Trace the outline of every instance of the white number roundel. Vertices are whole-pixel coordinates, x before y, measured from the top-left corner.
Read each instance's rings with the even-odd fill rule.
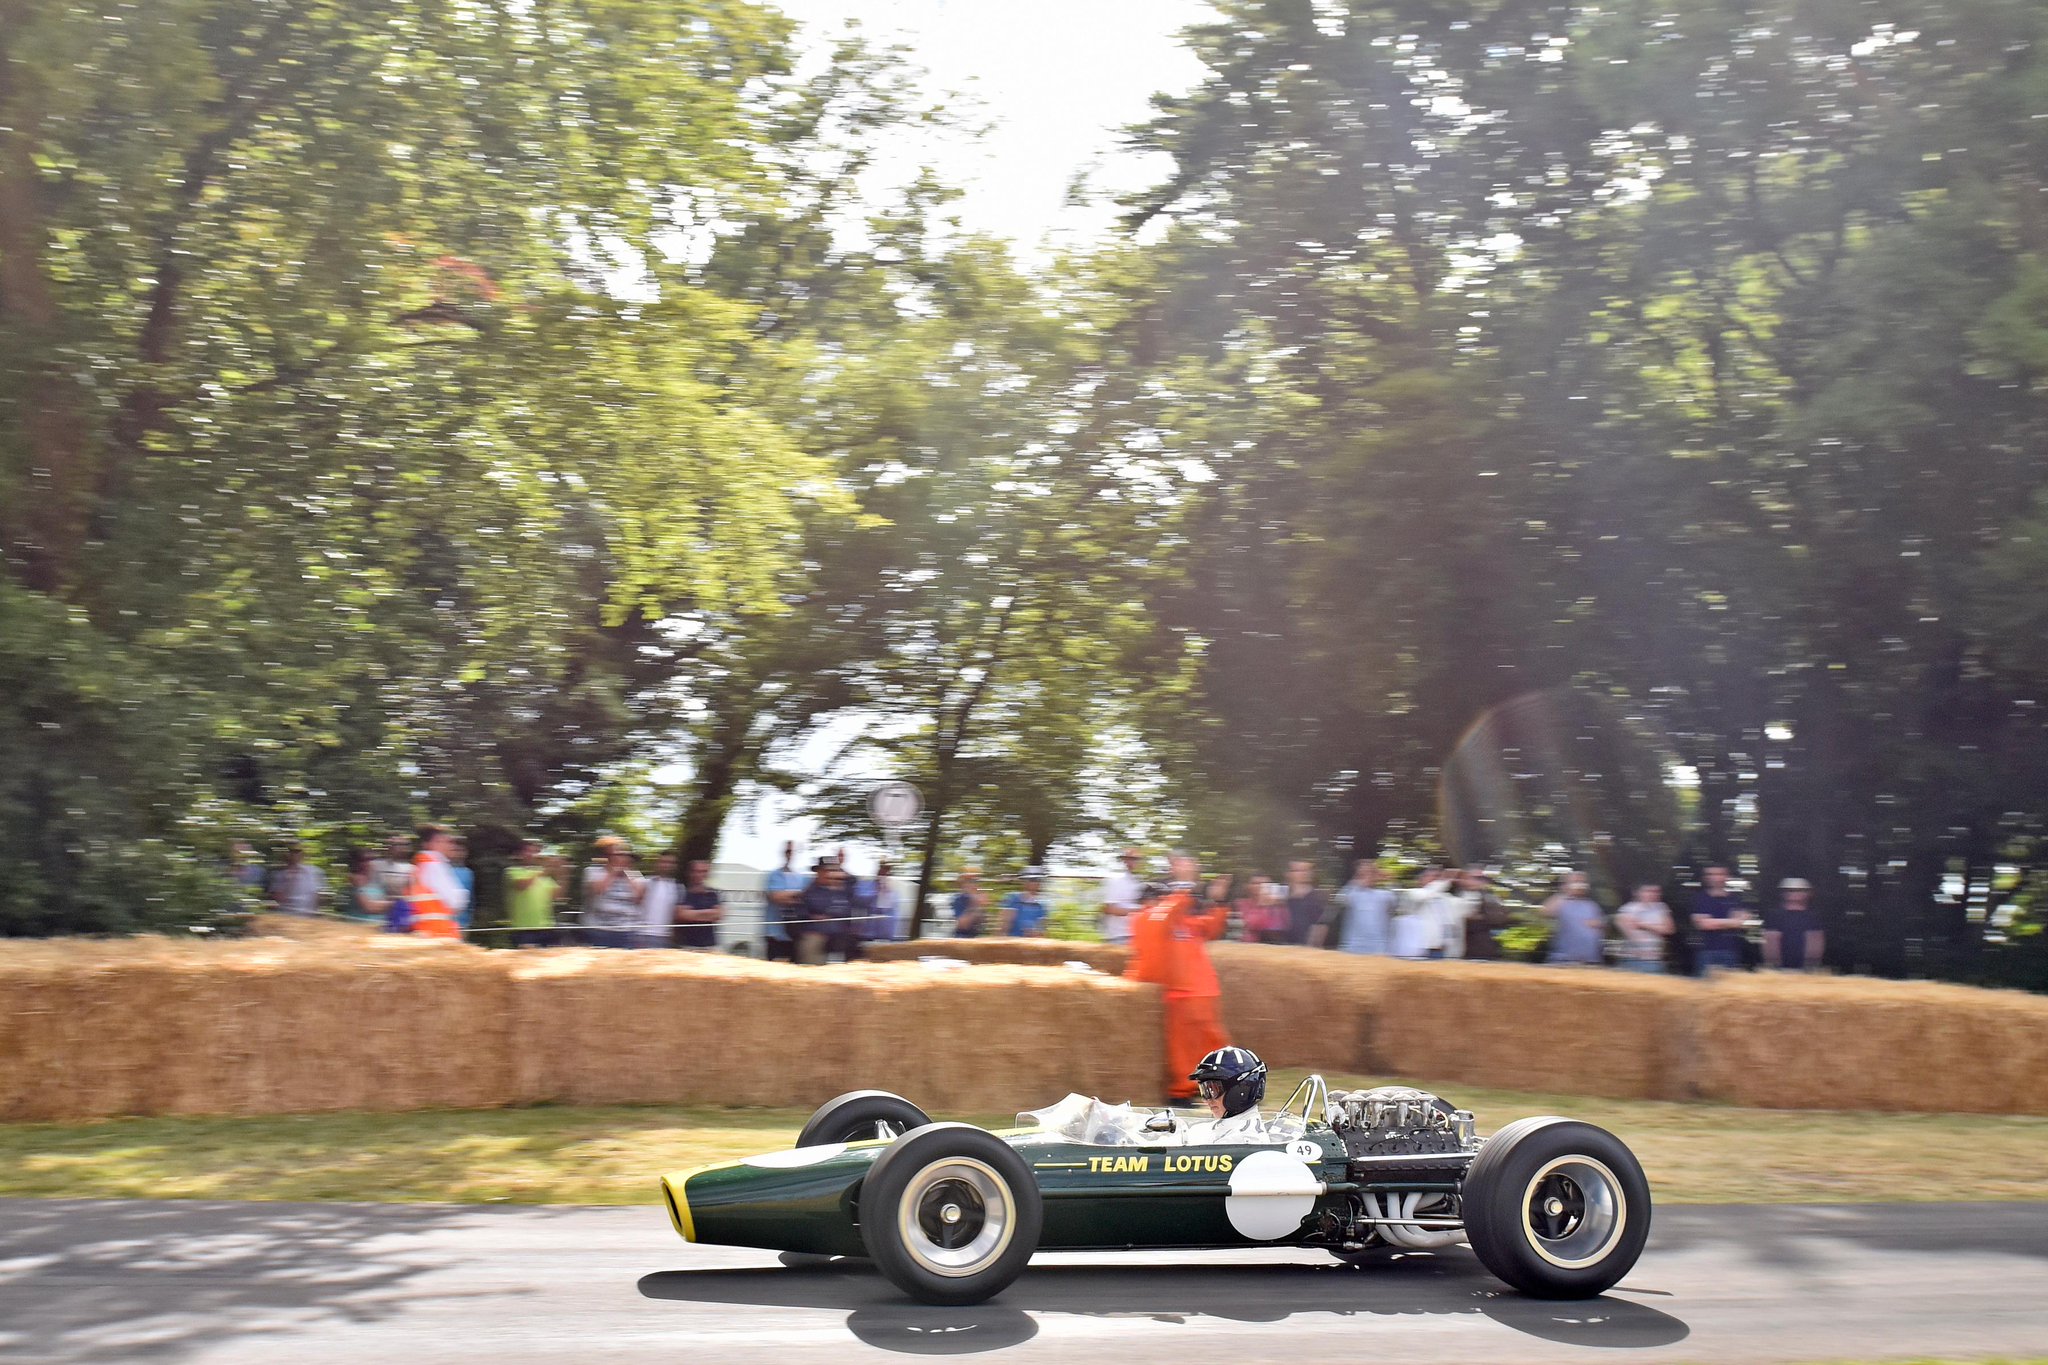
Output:
[[[922,799],[918,789],[908,782],[890,781],[879,785],[871,792],[868,803],[869,813],[876,824],[886,829],[900,828],[915,821],[922,811]]]
[[[1316,1199],[1324,1187],[1310,1166],[1295,1155],[1275,1150],[1255,1152],[1236,1163],[1229,1178],[1230,1195],[1225,1200],[1226,1214],[1234,1230],[1251,1240],[1270,1241],[1285,1237],[1300,1227],[1302,1221],[1313,1211]]]

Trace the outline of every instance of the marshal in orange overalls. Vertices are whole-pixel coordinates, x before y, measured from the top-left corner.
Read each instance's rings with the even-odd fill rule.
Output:
[[[1132,915],[1131,957],[1125,977],[1164,986],[1166,1060],[1169,1097],[1193,1098],[1198,1088],[1188,1075],[1206,1054],[1229,1043],[1218,1014],[1220,987],[1206,949],[1207,941],[1220,937],[1227,927],[1227,907],[1218,906],[1209,911],[1199,907],[1193,890],[1175,890]]]

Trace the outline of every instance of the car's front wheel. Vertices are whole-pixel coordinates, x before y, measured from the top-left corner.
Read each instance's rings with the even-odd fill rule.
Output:
[[[890,1139],[931,1123],[931,1119],[917,1106],[895,1094],[878,1090],[864,1090],[844,1094],[824,1104],[812,1116],[799,1135],[796,1145],[802,1147],[838,1142]]]
[[[1483,1264],[1496,1276],[1524,1293],[1547,1298],[1590,1298],[1607,1291],[1633,1268],[1646,1242],[1651,1214],[1650,1190],[1639,1162],[1621,1141],[1596,1125],[1554,1117],[1536,1117],[1509,1124],[1484,1144],[1464,1180],[1462,1206],[1468,1241]]]
[[[862,1240],[877,1267],[897,1286],[925,1303],[951,1305],[978,1303],[1002,1291],[1024,1270],[1037,1246],[1042,1226],[1042,1200],[1030,1168],[1007,1142],[970,1125],[946,1123],[926,1126],[901,1136],[875,1163],[860,1189],[858,1212]]]

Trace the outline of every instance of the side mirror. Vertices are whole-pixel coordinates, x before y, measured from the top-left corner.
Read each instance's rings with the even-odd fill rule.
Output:
[[[1144,1125],[1144,1131],[1151,1133],[1171,1133],[1175,1131],[1176,1126],[1173,1117],[1166,1113],[1159,1113],[1148,1118]]]

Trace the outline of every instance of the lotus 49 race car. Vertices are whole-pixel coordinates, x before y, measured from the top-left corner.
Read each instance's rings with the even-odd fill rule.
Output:
[[[1139,1111],[1074,1095],[1047,1109],[1019,1114],[1019,1128],[996,1133],[961,1123],[934,1123],[910,1101],[883,1091],[850,1092],[818,1109],[793,1148],[665,1177],[661,1186],[673,1223],[685,1240],[869,1259],[898,1287],[929,1304],[971,1304],[996,1295],[1020,1274],[1035,1251],[1312,1246],[1356,1262],[1386,1250],[1438,1249],[1466,1241],[1489,1271],[1522,1293],[1549,1298],[1586,1298],[1605,1292],[1634,1266],[1647,1239],[1652,1203],[1642,1167],[1617,1137],[1593,1125],[1557,1117],[1523,1118],[1480,1140],[1470,1114],[1427,1092],[1401,1087],[1334,1093],[1312,1075],[1251,1140],[1176,1113]]]

